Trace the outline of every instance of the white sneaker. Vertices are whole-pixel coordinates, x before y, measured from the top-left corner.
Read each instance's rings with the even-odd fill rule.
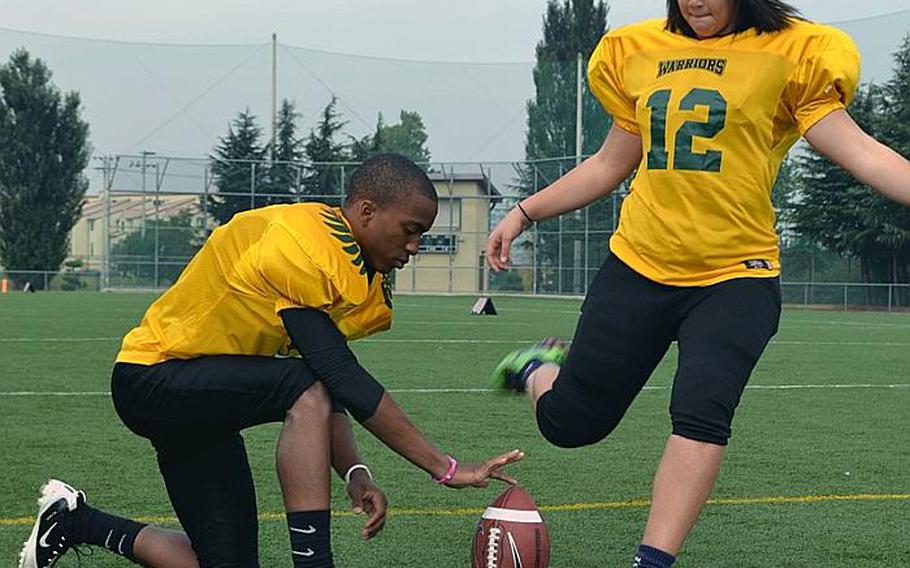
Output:
[[[19,568],[47,568],[51,566],[75,544],[68,540],[63,526],[63,522],[67,514],[73,511],[86,500],[85,494],[59,480],[51,479],[41,490],[41,496],[38,500],[39,511],[33,529],[20,554]]]

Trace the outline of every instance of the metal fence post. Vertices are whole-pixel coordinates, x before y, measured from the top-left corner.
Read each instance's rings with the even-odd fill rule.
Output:
[[[450,171],[447,183],[449,216],[449,231],[452,231],[454,208],[454,174],[454,164]],[[454,254],[453,247],[449,246],[447,251],[448,263],[448,292],[452,292],[454,288]]]
[[[250,180],[250,194],[251,192],[250,201],[250,209],[255,209],[255,195],[256,187],[255,189],[256,181],[256,162],[252,163],[251,162]]]
[[[562,295],[562,281],[563,259],[563,220],[564,216],[560,215],[558,218],[557,230],[558,246],[557,273],[557,293]]]
[[[583,288],[583,292],[586,296],[587,294],[590,277],[589,272],[589,253],[590,243],[589,232],[590,234],[589,218],[590,206],[586,206],[584,216],[585,223],[584,246],[584,269]]]
[[[532,228],[532,293],[536,295],[538,292],[538,241],[539,237],[538,228],[538,223],[533,223]],[[538,171],[535,163],[532,166],[533,172],[533,191],[536,195],[538,184]]]
[[[103,156],[104,186],[103,190],[104,200],[104,211],[103,215],[104,219],[102,227],[102,267],[101,290],[110,287],[110,231],[111,209],[111,197],[112,175],[109,169],[110,156]]]
[[[158,163],[156,161],[155,166],[156,177],[155,182],[155,215],[154,238],[154,246],[155,246],[153,258],[154,258],[154,287],[156,290],[159,286],[159,277],[160,271],[159,267],[160,259],[160,254],[159,250],[160,246],[159,236],[160,222],[160,185]]]

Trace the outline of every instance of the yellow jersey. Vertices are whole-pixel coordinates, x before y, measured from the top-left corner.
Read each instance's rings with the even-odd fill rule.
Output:
[[[589,61],[588,76],[591,90],[620,128],[641,136],[643,157],[622,207],[619,227],[610,240],[610,250],[638,273],[659,283],[677,286],[704,286],[739,277],[774,277],[780,274],[779,251],[771,193],[781,162],[798,137],[831,112],[847,107],[854,94],[859,77],[859,54],[850,37],[832,27],[796,20],[784,31],[758,34],[754,29],[724,37],[699,40],[666,30],[663,18],[623,27],[605,34]]]
[[[149,365],[171,359],[187,359],[207,355],[292,356],[292,344],[278,314],[289,308],[311,308],[325,311],[348,340],[356,339],[390,328],[392,309],[391,287],[387,275],[376,274],[371,279],[349,225],[339,209],[316,203],[271,206],[237,214],[230,222],[216,229],[185,269],[175,284],[150,306],[139,325],[125,336],[117,361]]]

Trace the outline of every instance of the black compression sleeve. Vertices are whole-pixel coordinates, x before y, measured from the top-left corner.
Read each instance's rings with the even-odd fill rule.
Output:
[[[374,415],[384,392],[382,385],[363,368],[349,348],[345,338],[326,313],[313,309],[292,308],[279,312],[285,327],[294,345],[325,386],[332,400],[344,405],[359,423]]]

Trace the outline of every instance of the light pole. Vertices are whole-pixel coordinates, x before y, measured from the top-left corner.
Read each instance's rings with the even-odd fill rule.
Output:
[[[155,173],[155,214],[154,237],[154,288],[158,289],[159,285],[159,237],[160,215],[160,191],[159,164],[157,161],[154,165]]]
[[[146,161],[148,156],[156,154],[154,151],[143,150],[141,153],[141,183],[142,203],[141,210],[142,214],[141,225],[141,236],[144,240],[146,233],[146,169],[147,165]]]

